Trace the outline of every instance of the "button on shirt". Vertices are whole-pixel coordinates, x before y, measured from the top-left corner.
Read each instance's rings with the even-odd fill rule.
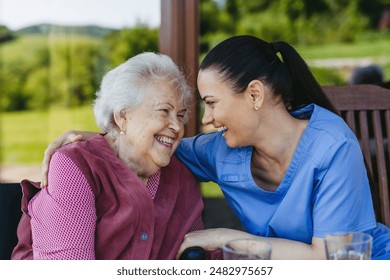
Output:
[[[142,233],[140,237],[141,237],[141,240],[145,241],[149,239],[149,235],[145,232],[143,233]]]

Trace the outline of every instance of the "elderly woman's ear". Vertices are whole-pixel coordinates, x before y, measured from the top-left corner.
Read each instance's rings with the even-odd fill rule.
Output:
[[[115,122],[117,125],[120,132],[124,132],[126,131],[127,119],[127,111],[123,109],[123,110],[118,111],[114,112],[114,118]]]

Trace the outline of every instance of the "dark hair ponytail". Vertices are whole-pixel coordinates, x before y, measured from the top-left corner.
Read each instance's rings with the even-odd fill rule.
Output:
[[[257,79],[271,87],[275,95],[281,96],[288,109],[294,110],[309,104],[314,103],[325,108],[337,113],[334,107],[310,71],[308,66],[292,46],[285,42],[277,42],[269,43],[255,37],[247,35],[242,35],[229,38],[220,43],[209,52],[203,60],[200,66],[200,70],[212,69],[218,72],[223,81],[228,82],[236,93],[242,93],[251,81]],[[277,53],[280,53],[282,60],[278,57]]]
[[[282,41],[270,43],[275,51],[276,55],[279,52],[282,58],[284,65],[288,68],[289,74],[293,83],[292,86],[292,91],[293,95],[288,103],[290,104],[292,108],[297,108],[312,103],[314,103],[331,111],[337,114],[337,111],[319,84],[314,77],[306,63],[295,49],[287,43]]]

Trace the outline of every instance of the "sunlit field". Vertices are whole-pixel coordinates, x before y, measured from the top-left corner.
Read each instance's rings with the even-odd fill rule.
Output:
[[[83,107],[70,109],[58,108],[52,108],[44,112],[29,111],[25,112],[18,112],[0,113],[1,139],[0,137],[1,153],[1,164],[39,164],[42,160],[44,151],[48,144],[62,133],[70,129],[99,131],[95,123],[91,106],[85,106]]]

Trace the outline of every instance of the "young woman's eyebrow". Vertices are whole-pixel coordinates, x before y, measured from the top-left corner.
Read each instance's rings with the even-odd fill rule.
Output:
[[[202,100],[205,101],[206,101],[207,98],[211,98],[214,96],[210,95],[207,95],[203,97]]]

